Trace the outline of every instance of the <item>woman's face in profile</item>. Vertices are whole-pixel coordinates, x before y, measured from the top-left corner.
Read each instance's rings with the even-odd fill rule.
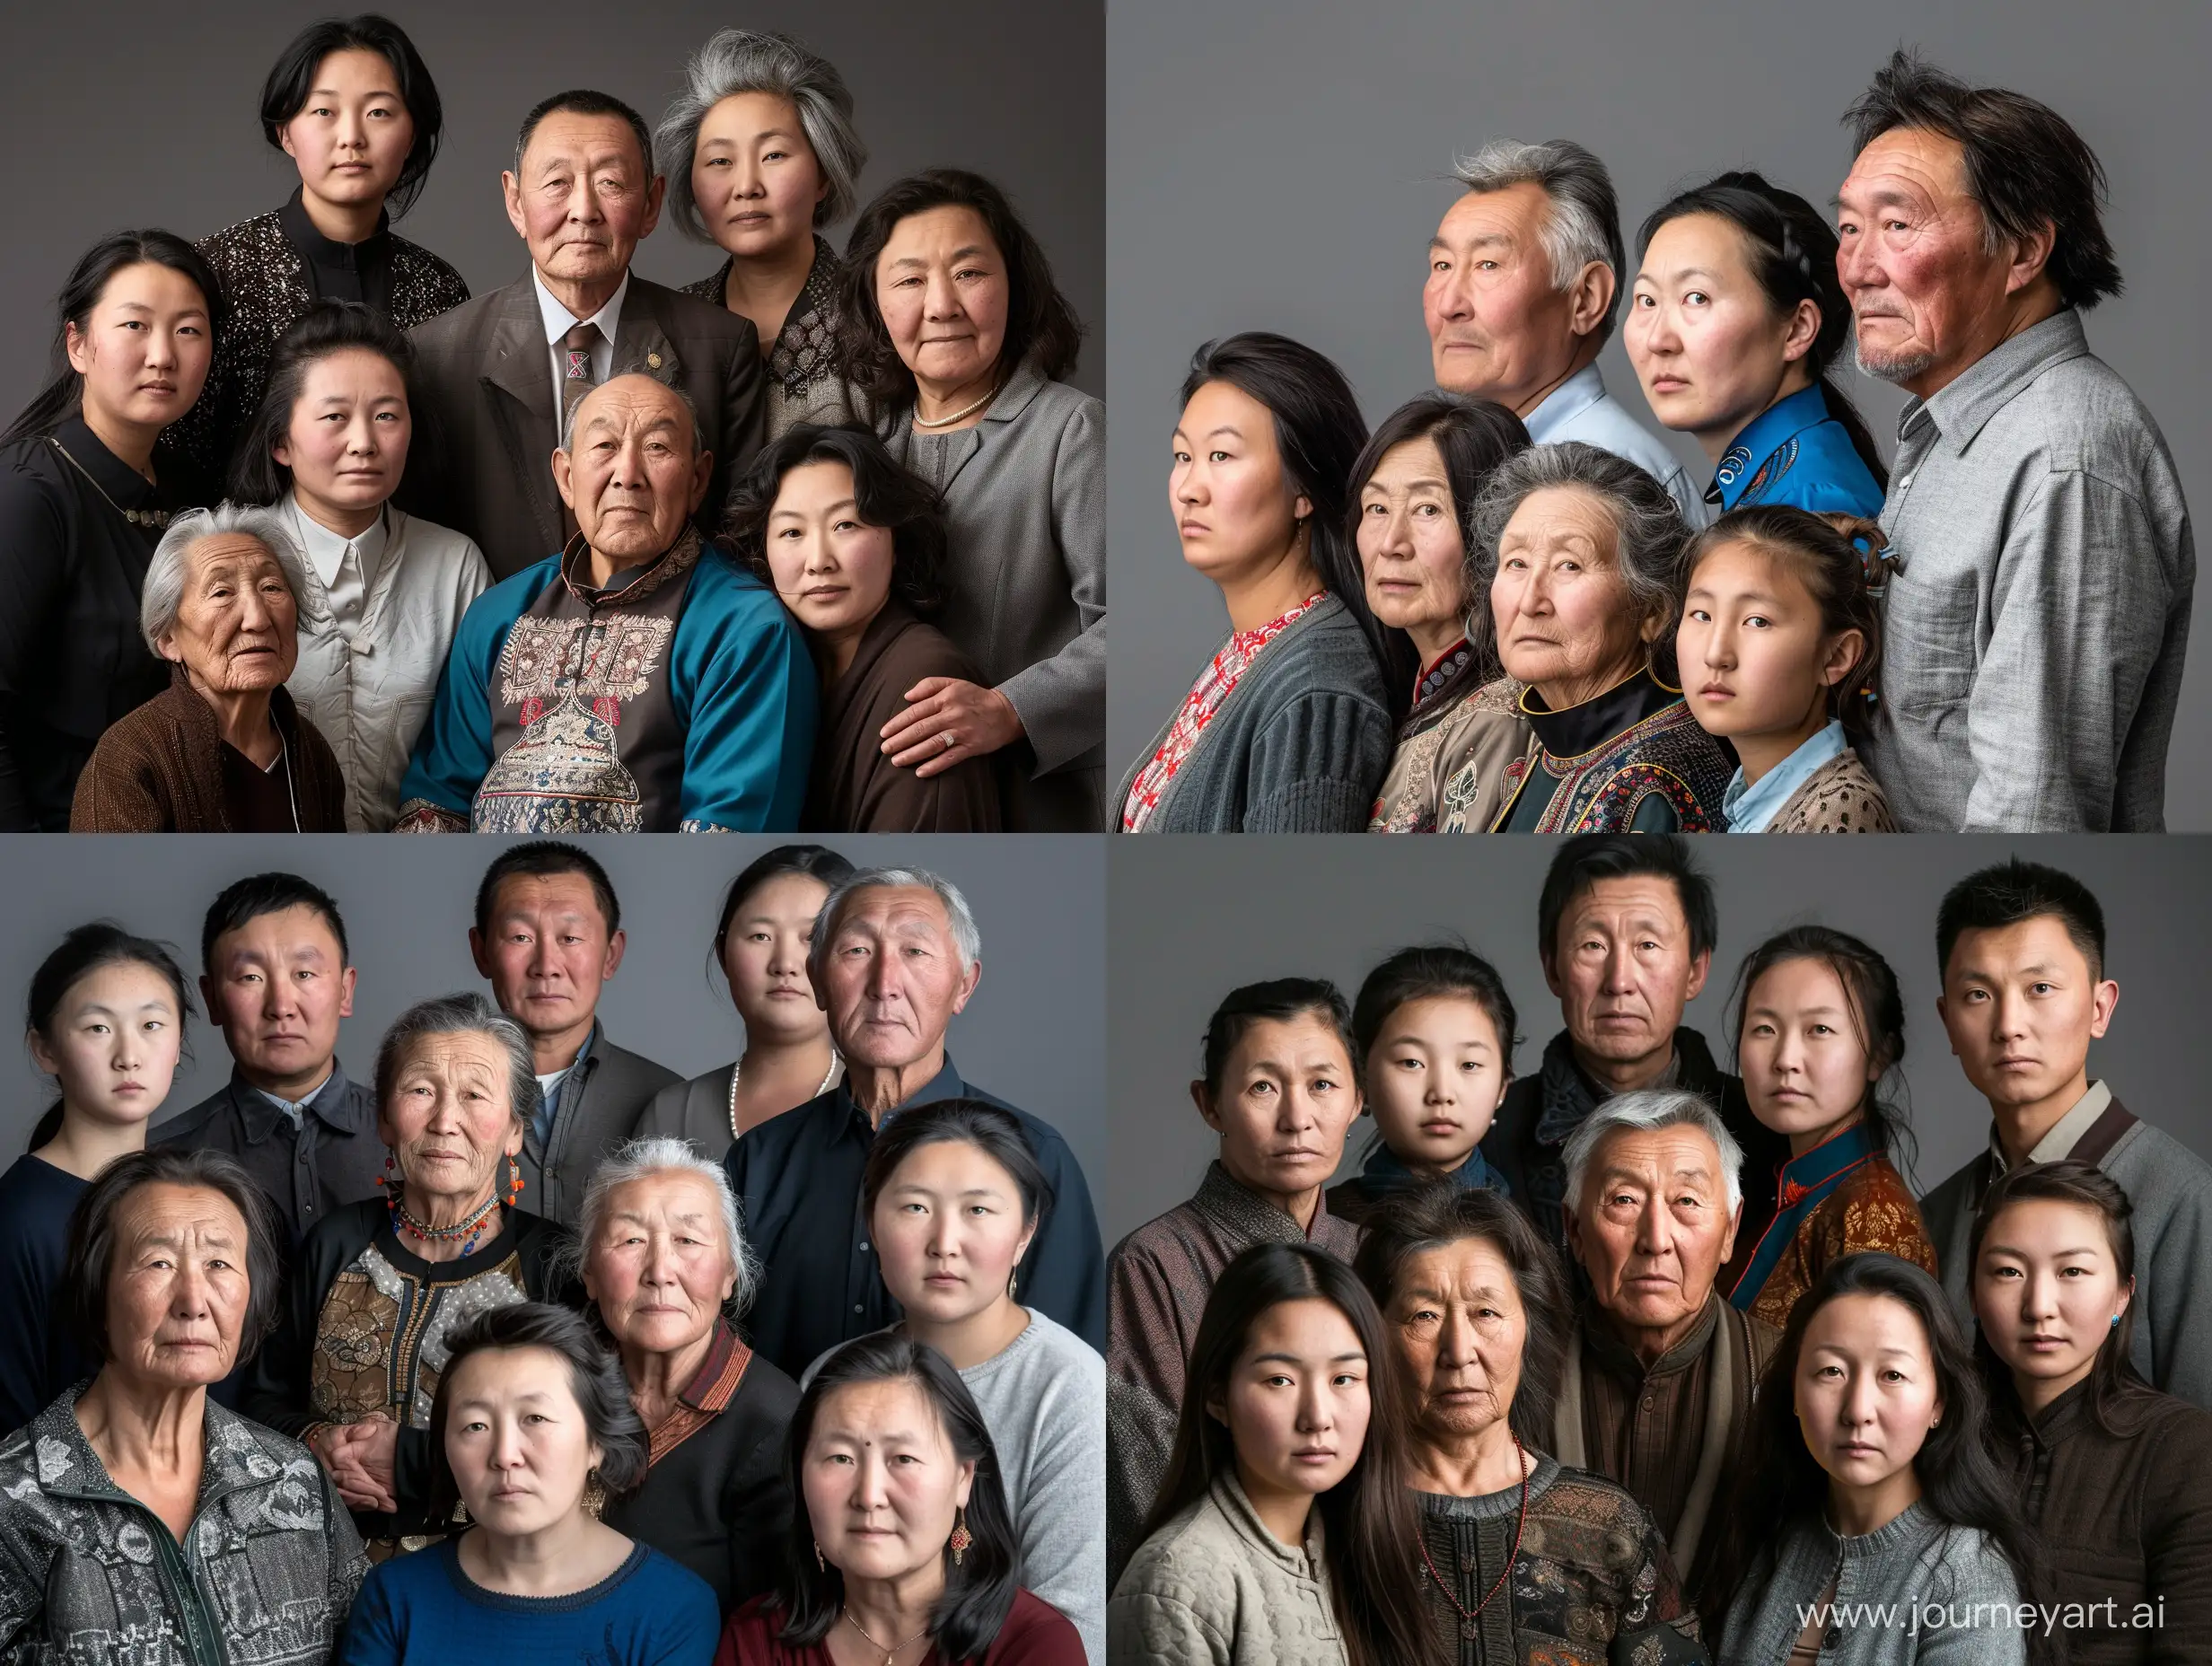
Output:
[[[839,460],[818,460],[801,464],[785,475],[769,515],[766,536],[767,555],[777,595],[809,633],[826,638],[856,638],[882,609],[889,597],[895,563],[894,536],[890,529],[870,525],[859,517],[852,470]]]
[[[1463,545],[1444,460],[1435,441],[1425,435],[1404,442],[1386,452],[1360,491],[1357,545],[1369,608],[1382,625],[1415,633],[1442,628],[1463,632],[1467,603]]]
[[[1312,513],[1310,500],[1291,491],[1281,464],[1273,415],[1266,406],[1230,383],[1217,381],[1203,384],[1189,399],[1173,433],[1170,484],[1171,504],[1185,562],[1217,584],[1228,584],[1256,574],[1289,552],[1300,518]]]

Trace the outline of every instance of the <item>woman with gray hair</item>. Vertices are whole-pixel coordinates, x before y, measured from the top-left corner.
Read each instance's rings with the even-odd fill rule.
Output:
[[[531,1044],[520,1024],[471,992],[425,1001],[405,1011],[386,1032],[376,1058],[377,1132],[390,1151],[383,1196],[336,1208],[306,1234],[292,1266],[276,1333],[259,1358],[240,1401],[245,1414],[303,1442],[322,1463],[380,1556],[432,1543],[446,1530],[431,1503],[437,1461],[429,1421],[451,1330],[470,1317],[514,1302],[559,1300],[572,1286],[562,1274],[564,1235],[549,1221],[514,1206],[522,1185],[516,1156],[540,1099]]]
[[[718,270],[684,290],[753,322],[768,373],[768,437],[772,440],[800,422],[838,425],[853,417],[851,393],[837,367],[835,295],[842,267],[819,229],[851,214],[867,152],[854,125],[853,98],[837,67],[787,36],[733,27],[717,31],[687,64],[685,87],[664,113],[655,135],[656,164],[667,181],[667,206],[676,224],[690,239],[720,246],[728,256]]]
[[[1694,720],[1673,678],[1671,644],[1680,604],[1680,562],[1689,530],[1666,490],[1642,469],[1593,445],[1567,442],[1533,447],[1498,466],[1476,507],[1475,536],[1503,671],[1523,686],[1519,706],[1532,728],[1530,741],[1496,779],[1448,782],[1443,830],[1534,832],[1718,831],[1734,760]]]
[[[171,688],[108,728],[77,781],[70,820],[71,831],[344,832],[346,786],[332,749],[282,688],[297,663],[299,598],[305,589],[302,556],[282,516],[272,509],[225,506],[177,516],[161,539],[146,569],[140,602],[141,634],[156,656],[172,662]]]
[[[599,1166],[581,1204],[577,1252],[589,1311],[615,1348],[634,1406],[650,1438],[647,1469],[638,1486],[609,1501],[603,1522],[671,1557],[708,1583],[725,1616],[775,1584],[794,1507],[783,1464],[785,1439],[800,1392],[789,1376],[749,1348],[735,1328],[759,1279],[759,1265],[742,1233],[736,1200],[723,1170],[678,1137],[632,1140]]]

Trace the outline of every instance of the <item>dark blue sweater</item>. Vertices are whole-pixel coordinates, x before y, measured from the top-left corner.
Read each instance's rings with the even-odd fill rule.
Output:
[[[88,1188],[88,1182],[27,1153],[0,1176],[0,1436],[21,1428],[83,1373],[83,1357],[54,1303],[66,1250],[67,1223],[75,1204]]]

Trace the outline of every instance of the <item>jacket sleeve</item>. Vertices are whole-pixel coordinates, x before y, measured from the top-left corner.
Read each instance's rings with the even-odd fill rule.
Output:
[[[2148,1555],[2143,1600],[2160,1604],[2160,1624],[2150,1630],[2143,1661],[2149,1666],[2194,1666],[2204,1658],[2205,1640],[2212,1635],[2212,1497],[2203,1483],[2212,1469],[2212,1418],[2194,1410],[2163,1437],[2154,1458],[2143,1467],[2147,1482],[2142,1502],[2141,1540]]]
[[[816,673],[796,624],[766,587],[727,584],[692,597],[680,624],[671,684],[680,720],[687,726],[680,823],[683,831],[786,831],[796,828],[803,809],[817,721]]]
[[[326,1523],[330,1634],[334,1638],[341,1635],[367,1573],[364,1548],[356,1522],[329,1476],[317,1465]]]
[[[1189,1604],[1172,1596],[1144,1591],[1132,1591],[1115,1596],[1108,1606],[1108,1666],[1230,1666],[1233,1657],[1231,1642]]]
[[[1100,1232],[1084,1175],[1065,1143],[1057,1139],[1041,1144],[1037,1153],[1053,1188],[1053,1204],[1031,1246],[1028,1260],[1033,1271],[1016,1285],[1025,1303],[1037,1306],[1102,1354],[1106,1346],[1107,1310],[1105,1270]]]
[[[1103,746],[1107,684],[1105,432],[1103,406],[1088,399],[1079,407],[1060,436],[1049,486],[1053,535],[1079,618],[1079,632],[1057,653],[1007,679],[997,689],[1014,707],[1036,759],[1034,774],[1040,776],[1066,766]]]
[[[749,325],[724,361],[721,390],[723,453],[715,459],[714,482],[697,518],[705,535],[711,537],[719,532],[756,453],[766,443],[768,399],[765,364],[759,352],[757,336]]]
[[[1249,789],[1242,831],[1250,833],[1364,832],[1392,751],[1391,726],[1382,707],[1357,695],[1316,689],[1291,701],[1259,732],[1247,762]]]
[[[477,791],[491,766],[492,718],[488,700],[489,685],[509,630],[519,613],[519,591],[511,596],[497,585],[471,603],[463,617],[437,683],[429,716],[417,740],[401,784],[398,829],[437,830],[455,818],[466,828]]]
[[[173,816],[147,761],[135,755],[135,749],[116,744],[116,730],[110,728],[79,776],[72,802],[70,832],[160,832],[172,830]]]
[[[241,1389],[237,1408],[242,1416],[298,1441],[316,1420],[312,1408],[312,1364],[320,1311],[344,1254],[338,1232],[347,1217],[334,1214],[311,1229],[294,1258],[286,1278],[276,1325],[259,1349]]]
[[[2194,1171],[2179,1177],[2171,1208],[2148,1247],[2147,1267],[2139,1259],[2138,1298],[2146,1301],[2153,1382],[2159,1390],[2200,1407],[2212,1407],[2212,1339],[2196,1306],[2197,1292],[2212,1288],[2212,1197],[2204,1183],[2201,1165],[2192,1165]],[[2143,1246],[2138,1239],[2137,1257],[2143,1258]]]
[[[1091,1658],[1100,1658],[1104,1640],[1105,1524],[1102,1514],[1106,1442],[1102,1362],[1085,1361],[1089,1373],[1080,1378],[1071,1370],[1054,1390],[1061,1402],[1043,1419],[1023,1497],[1008,1499],[1016,1517],[1023,1586],[1059,1611],[1079,1631]]]
[[[1110,1261],[1110,1348],[1108,1371],[1108,1582],[1110,1591],[1137,1548],[1168,1463],[1181,1398],[1182,1350],[1177,1346],[1156,1351],[1150,1339],[1176,1335],[1174,1302],[1160,1268],[1150,1258],[1132,1253],[1125,1243]],[[1162,1369],[1161,1352],[1172,1352],[1175,1380],[1171,1382]]]

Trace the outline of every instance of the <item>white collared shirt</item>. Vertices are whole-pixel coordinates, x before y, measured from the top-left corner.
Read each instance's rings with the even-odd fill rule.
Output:
[[[300,540],[327,593],[331,617],[341,636],[350,644],[356,636],[369,590],[373,587],[390,539],[390,513],[387,507],[366,530],[351,539],[320,524],[300,506],[294,493],[285,498]]]
[[[1693,530],[1708,523],[1714,514],[1672,451],[1639,422],[1608,391],[1597,364],[1593,362],[1556,387],[1524,419],[1524,425],[1535,445],[1578,440],[1620,457],[1649,472],[1669,493]]]
[[[2026,1154],[2026,1162],[2036,1163],[2053,1162],[2069,1156],[2076,1145],[2109,1108],[2112,1098],[2108,1083],[2101,1080],[2091,1083],[2082,1097]],[[1990,1144],[1997,1172],[2003,1173],[2007,1166],[2002,1145],[1993,1128]]]
[[[533,265],[532,276],[549,347],[549,364],[553,383],[556,429],[555,441],[557,445],[564,392],[566,380],[564,341],[568,331],[580,322],[595,323],[601,333],[601,341],[592,350],[593,382],[604,382],[611,373],[614,347],[628,281],[628,271],[607,303],[589,320],[579,320],[551,294]]]

